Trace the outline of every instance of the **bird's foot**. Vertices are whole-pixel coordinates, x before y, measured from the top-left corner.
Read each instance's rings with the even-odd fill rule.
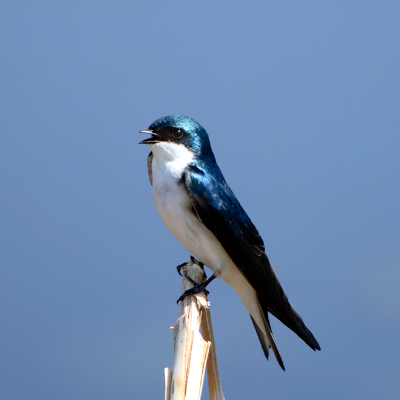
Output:
[[[199,259],[198,261],[195,257],[191,256],[190,257],[191,262],[198,265],[204,270],[204,263],[202,263]]]
[[[181,270],[182,268],[183,267],[189,263],[185,262],[181,264],[176,267],[177,271],[180,276],[182,276]]]
[[[197,264],[201,267],[204,268],[204,264],[200,261],[196,260],[192,255],[190,258],[190,259],[192,263],[196,263]],[[176,267],[177,270],[179,275],[182,276],[181,270],[182,268],[183,267],[188,264],[188,262],[184,262]]]
[[[180,301],[182,301],[188,296],[197,294],[201,292],[204,292],[207,297],[209,293],[209,291],[205,289],[211,281],[215,279],[215,277],[213,274],[211,277],[201,284],[199,284],[185,274],[185,276],[194,286],[194,287],[187,290],[183,293],[177,301],[177,305]]]

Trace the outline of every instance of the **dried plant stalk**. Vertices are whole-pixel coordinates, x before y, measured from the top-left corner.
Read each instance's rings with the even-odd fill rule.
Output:
[[[174,340],[174,366],[172,370],[165,367],[165,400],[200,400],[204,380],[205,370],[207,366],[211,400],[218,400],[218,395],[224,400],[219,377],[211,319],[207,297],[203,292],[192,296],[188,296],[181,302],[179,317],[173,328]],[[186,277],[185,274],[196,282],[201,283],[206,279],[203,266],[193,259],[181,269],[184,276],[182,288],[182,293],[194,286]],[[199,332],[201,327],[203,335]]]

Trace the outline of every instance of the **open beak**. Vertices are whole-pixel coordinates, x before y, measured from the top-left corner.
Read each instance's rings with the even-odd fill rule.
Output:
[[[138,133],[140,133],[151,134],[152,136],[150,138],[140,141],[139,144],[154,144],[159,142],[159,140],[157,138],[158,134],[154,132],[151,130],[143,130]]]

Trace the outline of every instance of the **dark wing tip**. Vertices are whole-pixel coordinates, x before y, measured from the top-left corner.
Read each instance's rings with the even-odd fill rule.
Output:
[[[312,350],[316,351],[316,350],[320,351],[321,349],[319,344],[315,338],[312,334],[307,327],[305,327],[306,329],[299,332],[295,332]]]
[[[302,325],[301,334],[298,333],[300,332],[296,332],[301,339],[303,339],[308,346],[315,351],[317,350],[320,351],[321,349],[320,345],[311,332],[305,325],[303,321],[301,319]],[[295,313],[298,315],[297,311]]]

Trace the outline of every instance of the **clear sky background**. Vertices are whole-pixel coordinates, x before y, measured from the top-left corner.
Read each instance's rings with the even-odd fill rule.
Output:
[[[2,1],[0,7],[0,210],[0,399],[11,400],[96,400],[161,399],[164,395],[163,368],[173,364],[172,326],[177,318],[181,281],[174,268],[190,256],[169,232],[156,212],[147,175],[148,146],[138,145],[139,131],[161,116],[184,113],[201,123],[209,133],[215,156],[230,186],[264,238],[268,255],[289,297],[322,346],[322,352],[314,352],[276,319],[270,320],[287,372],[282,372],[273,356],[266,362],[249,316],[234,291],[219,281],[212,284],[210,298],[223,388],[227,399],[400,399],[400,178],[400,3],[396,1],[119,1]]]

